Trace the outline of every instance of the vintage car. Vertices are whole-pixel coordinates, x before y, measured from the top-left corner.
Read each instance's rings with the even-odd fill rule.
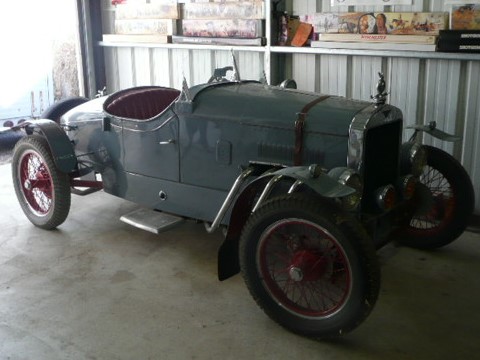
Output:
[[[422,132],[447,140],[455,138],[435,128],[435,124],[413,127],[411,140],[402,143],[403,119],[400,109],[386,103],[385,83],[381,74],[376,95],[368,102],[296,90],[285,86],[271,86],[262,81],[242,81],[235,66],[218,70],[208,83],[180,90],[155,86],[134,87],[91,100],[77,99],[60,103],[47,111],[46,118],[22,126],[27,135],[15,146],[12,167],[15,191],[23,211],[33,224],[43,229],[53,229],[66,221],[71,202],[71,193],[82,195],[101,189],[105,192],[142,205],[139,210],[121,217],[126,222],[157,233],[187,220],[204,221],[207,232],[222,230],[225,237],[218,254],[218,274],[221,281],[241,272],[254,299],[269,317],[291,331],[310,337],[325,338],[339,336],[357,327],[373,309],[379,293],[380,271],[376,250],[391,240],[417,248],[430,249],[448,244],[462,233],[473,210],[474,196],[472,184],[465,170],[452,156],[439,149],[419,143]]]

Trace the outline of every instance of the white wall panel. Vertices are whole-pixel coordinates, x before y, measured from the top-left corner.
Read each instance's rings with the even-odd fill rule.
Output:
[[[192,73],[191,77],[192,81],[191,86],[207,82],[212,73],[215,67],[215,63],[214,52],[207,50],[198,50],[191,53],[193,66],[191,69]]]
[[[135,85],[138,86],[151,85],[152,83],[151,69],[150,58],[150,49],[146,48],[134,48],[133,51],[134,61]]]
[[[317,86],[316,75],[316,69],[317,63],[315,55],[303,54],[294,54],[292,60],[292,76],[296,81],[299,88],[300,89],[311,91],[315,91]]]
[[[231,66],[232,64],[232,56],[230,51],[224,50],[226,51],[214,51],[215,61],[215,68],[221,68],[227,66]]]
[[[429,0],[431,1],[426,1],[427,5],[427,6],[424,11],[442,11],[447,10],[447,6],[448,6],[447,2],[444,0]]]
[[[255,80],[259,80],[263,78],[264,69],[263,62],[263,54],[256,52],[235,52],[235,55],[241,78],[244,79]]]
[[[192,84],[193,80],[193,74],[192,70],[193,68],[191,60],[191,50],[181,49],[171,49],[171,86],[177,89],[181,89],[184,76],[188,84]]]
[[[427,60],[425,70],[425,91],[424,116],[423,123],[427,124],[435,120],[438,128],[450,133],[455,133],[456,129],[456,115],[459,104],[459,97],[460,61],[436,60]],[[453,155],[454,144],[435,139],[429,136],[425,136],[425,143],[441,148]]]
[[[374,57],[354,56],[352,58],[351,75],[350,73],[351,83],[347,85],[351,92],[350,97],[357,99],[366,100],[370,101],[370,96],[376,94],[376,85],[379,79],[378,72],[385,72],[382,66],[382,58]]]
[[[150,72],[152,73],[152,83],[155,85],[170,87],[172,86],[171,73],[172,75],[171,66],[171,55],[169,49],[159,48],[152,49],[151,66]]]
[[[404,126],[416,124],[422,120],[417,118],[419,101],[421,96],[419,88],[420,68],[420,59],[389,58],[388,63],[388,74],[386,74],[387,84],[387,91],[390,93],[389,98],[389,103],[401,109],[404,117]],[[406,141],[413,133],[412,129],[404,132],[404,140]]]
[[[128,88],[134,86],[135,82],[134,75],[134,65],[133,52],[132,48],[117,48],[118,78],[118,84],[120,89]]]
[[[300,1],[294,1],[293,4],[293,13],[298,15],[303,14],[313,13],[317,11],[317,1],[315,0],[304,0]]]
[[[331,5],[331,1],[329,0],[318,0],[317,3],[317,11],[320,12],[324,12],[343,11],[348,11],[348,7],[342,6],[344,7],[339,6],[332,8]]]
[[[118,65],[117,48],[113,47],[111,48],[104,48],[105,64],[106,78],[106,82],[107,92],[110,93],[120,88],[119,84]]]
[[[385,11],[385,6],[383,5],[379,5],[375,6],[352,6],[352,11],[359,12],[381,12]]]
[[[106,74],[109,92],[133,86],[150,85],[168,86],[180,89],[184,75],[189,85],[194,85],[206,82],[213,73],[214,69],[233,65],[232,54],[231,50],[198,50],[137,47],[105,47]],[[252,80],[259,80],[263,77],[264,67],[264,52],[247,51],[249,52],[234,51],[241,78]]]
[[[348,56],[323,55],[318,57],[317,69],[318,75],[318,79],[316,76],[316,84],[315,91],[325,94],[337,95],[342,96],[347,96],[348,82],[347,76],[348,72],[347,64]]]
[[[480,214],[480,102],[477,100],[480,99],[480,62],[468,62],[466,72],[466,96],[464,116],[464,123],[462,155],[461,160],[470,176],[473,180],[474,188],[476,196],[476,203],[475,207],[477,214]]]
[[[423,11],[424,7],[424,0],[413,0],[413,4],[411,5],[400,5],[392,6],[391,8],[393,12],[414,12]]]

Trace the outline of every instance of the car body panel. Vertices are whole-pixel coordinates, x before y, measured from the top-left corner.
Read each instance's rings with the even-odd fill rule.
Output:
[[[179,161],[178,130],[178,119],[173,110],[169,109],[159,116],[149,121],[122,120],[124,152],[124,168],[126,172],[148,176],[173,181],[179,181],[180,177],[178,165]]]
[[[319,98],[319,94],[307,92],[296,92],[253,82],[245,83],[230,83],[204,87],[195,94],[191,113],[180,114],[181,173],[183,182],[217,188],[228,189],[224,180],[217,181],[212,175],[218,172],[233,181],[238,174],[238,167],[247,165],[252,160],[268,163],[277,163],[293,165],[295,146],[295,125],[300,112],[309,104]],[[351,100],[346,104],[337,97],[328,97],[311,108],[306,117],[305,128],[303,164],[320,163],[333,166],[340,161],[346,166],[348,133],[351,120],[357,112],[370,104]],[[209,157],[212,161],[203,161]]]
[[[77,160],[69,139],[58,125],[53,121],[46,119],[41,119],[27,125],[27,132],[30,133],[36,129],[46,138],[56,165],[59,170],[66,173],[72,172],[76,168]]]
[[[390,122],[401,123],[401,112],[388,105],[372,105],[372,103],[264,85],[258,82],[222,82],[194,87],[170,103],[158,114],[141,120],[115,115],[106,111],[107,106],[124,94],[134,92],[135,88],[126,90],[82,104],[62,117],[62,124],[73,143],[79,162],[102,174],[104,191],[151,208],[206,221],[212,222],[241,172],[252,164],[263,164],[267,167],[288,168],[304,164],[304,168],[293,171],[284,170],[284,174],[295,182],[308,172],[308,164],[319,164],[324,170],[348,165],[348,159],[361,170],[363,163],[356,163],[366,152],[361,142],[368,129],[382,126]],[[348,196],[352,188],[335,184],[323,176],[304,181],[307,186],[323,197]],[[389,182],[397,175],[394,169],[388,176],[374,183],[376,187]],[[228,204],[227,210],[220,223],[228,225],[234,204]],[[401,126],[392,130],[400,141]],[[248,179],[242,190],[258,175]]]

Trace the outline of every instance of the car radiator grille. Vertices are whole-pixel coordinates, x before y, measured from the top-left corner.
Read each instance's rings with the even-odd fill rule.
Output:
[[[399,175],[399,161],[401,137],[402,125],[401,120],[384,124],[366,130],[364,138],[364,156],[363,165],[364,191],[362,203],[362,209],[367,212],[376,211],[375,194],[376,190],[381,187],[390,184],[394,185]]]

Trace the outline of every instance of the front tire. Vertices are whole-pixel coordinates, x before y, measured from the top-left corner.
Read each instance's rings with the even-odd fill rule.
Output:
[[[68,175],[59,171],[56,167],[46,140],[40,136],[34,135],[23,138],[16,144],[12,161],[12,172],[13,182],[17,198],[23,211],[27,217],[35,226],[49,230],[55,228],[64,222],[69,212],[71,200],[71,196]]]
[[[326,207],[315,200],[301,196],[283,196],[268,201],[255,212],[246,223],[240,241],[240,263],[243,276],[251,295],[270,318],[291,331],[306,336],[318,338],[336,337],[352,330],[360,324],[370,313],[378,296],[380,281],[380,271],[373,243],[356,221],[333,206]]]
[[[452,242],[462,234],[467,226],[474,208],[474,191],[472,183],[468,174],[459,162],[449,154],[435,147],[427,146],[427,165],[420,177],[420,183],[419,194],[415,197],[419,210],[410,221],[406,229],[401,232],[398,237],[398,242],[404,245],[420,249],[432,249],[444,246]]]

